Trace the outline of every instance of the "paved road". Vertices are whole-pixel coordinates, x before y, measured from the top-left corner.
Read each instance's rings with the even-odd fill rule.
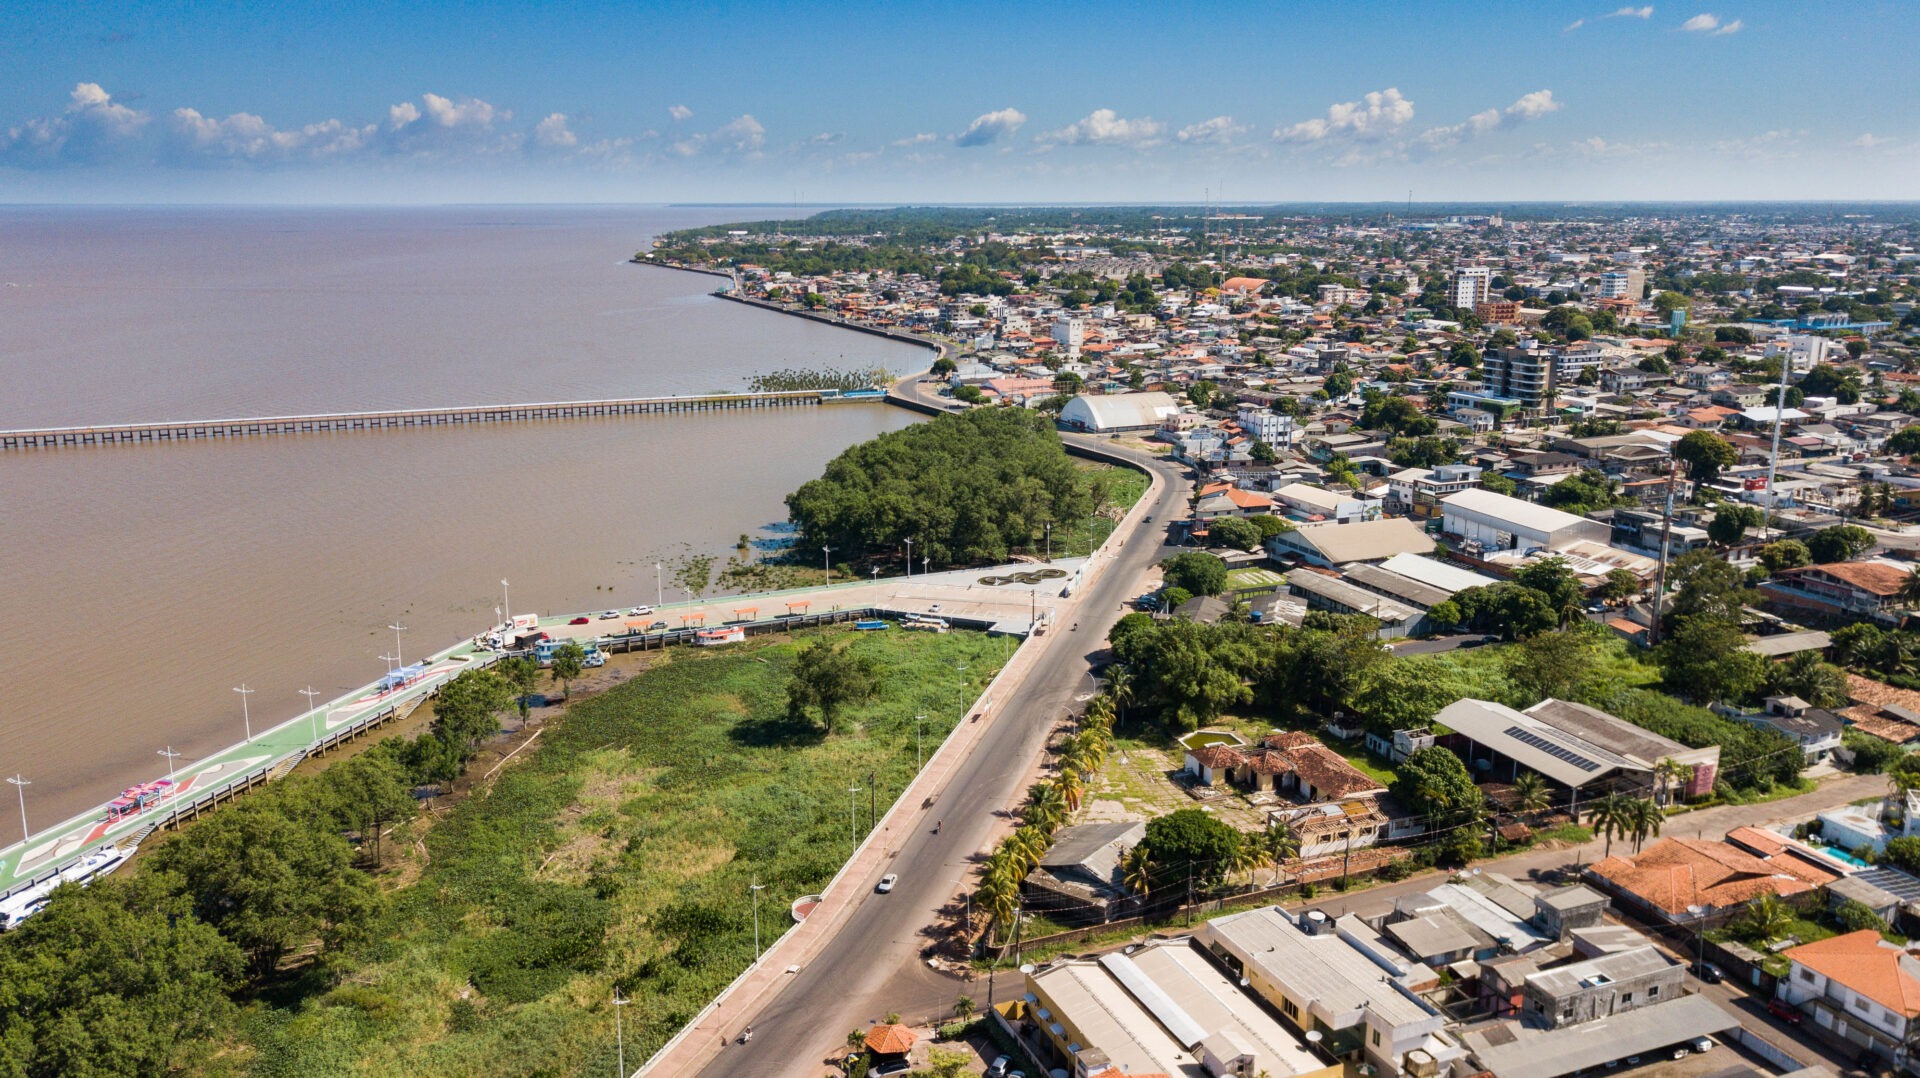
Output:
[[[1023,692],[1003,706],[928,815],[945,820],[937,836],[928,821],[907,839],[885,868],[901,877],[891,895],[868,895],[817,955],[764,1004],[751,1021],[756,1035],[748,1045],[729,1044],[701,1073],[707,1075],[821,1075],[826,1054],[843,1043],[847,1030],[874,1024],[889,1010],[948,1005],[963,992],[985,1003],[985,994],[960,979],[933,972],[925,966],[920,953],[931,941],[921,930],[943,920],[939,911],[968,886],[975,864],[1006,826],[997,814],[1017,801],[1033,762],[1077,695],[1092,691],[1090,663],[1148,568],[1175,549],[1161,545],[1163,525],[1140,525],[1069,614],[1063,611],[1062,628],[1036,640],[1036,667]],[[1190,488],[1174,466],[1139,454],[1138,459],[1168,479],[1146,512],[1162,522],[1182,512]]]

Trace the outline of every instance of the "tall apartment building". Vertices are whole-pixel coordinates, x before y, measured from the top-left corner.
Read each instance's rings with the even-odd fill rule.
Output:
[[[1529,408],[1541,406],[1547,395],[1558,390],[1558,357],[1554,351],[1527,339],[1517,346],[1488,349],[1483,361],[1483,386],[1486,393],[1521,401]]]
[[[1644,297],[1646,282],[1644,269],[1637,267],[1628,267],[1623,269],[1608,271],[1599,277],[1599,299],[1615,299],[1624,298],[1637,301]]]
[[[1471,310],[1490,298],[1492,272],[1489,268],[1481,266],[1467,266],[1456,268],[1449,290],[1450,305],[1456,308]]]
[[[1068,356],[1078,356],[1081,352],[1085,339],[1085,323],[1077,318],[1061,317],[1052,325],[1051,338]]]

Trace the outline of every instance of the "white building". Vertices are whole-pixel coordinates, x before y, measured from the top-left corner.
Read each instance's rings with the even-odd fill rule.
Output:
[[[1179,406],[1171,396],[1163,392],[1146,392],[1097,396],[1077,395],[1063,407],[1059,423],[1073,429],[1104,433],[1157,429],[1166,420],[1179,412]]]
[[[1601,274],[1599,280],[1599,298],[1617,299],[1623,298],[1637,301],[1643,297],[1645,288],[1645,270],[1634,267],[1611,271]]]
[[[1449,496],[1442,501],[1443,532],[1477,544],[1482,551],[1544,549],[1555,550],[1584,539],[1606,545],[1611,529],[1604,523],[1474,487]]]
[[[1079,319],[1068,317],[1060,317],[1053,323],[1050,337],[1070,356],[1079,356],[1085,341],[1085,323]]]
[[[1284,448],[1292,444],[1297,435],[1294,417],[1274,412],[1268,409],[1242,406],[1237,415],[1237,423],[1248,435],[1273,447]]]
[[[1791,962],[1789,976],[1779,983],[1782,998],[1809,1014],[1823,1030],[1882,1055],[1900,1059],[1906,1058],[1918,1039],[1915,1028],[1920,1017],[1920,962],[1897,945],[1885,942],[1876,931],[1865,929],[1790,948],[1783,954]]]
[[[1456,269],[1448,291],[1449,302],[1452,307],[1470,310],[1490,297],[1492,272],[1489,268],[1480,266],[1465,266]]]

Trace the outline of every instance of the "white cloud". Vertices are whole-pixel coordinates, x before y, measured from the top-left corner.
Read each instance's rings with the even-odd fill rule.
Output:
[[[1420,136],[1420,144],[1433,149],[1446,148],[1497,130],[1516,126],[1559,110],[1563,105],[1553,97],[1551,90],[1543,89],[1526,94],[1504,109],[1488,109],[1475,114],[1462,123],[1431,128]]]
[[[938,141],[938,135],[928,132],[924,132],[892,141],[891,145],[898,147],[903,147],[926,144]]]
[[[671,118],[676,121],[683,121],[691,118],[694,114],[692,110],[683,104],[676,104],[669,107],[668,111]]]
[[[1164,129],[1164,124],[1150,118],[1128,119],[1122,118],[1112,109],[1100,108],[1078,121],[1065,127],[1039,136],[1041,142],[1074,145],[1104,145],[1145,146],[1155,143]]]
[[[693,156],[707,154],[722,156],[747,157],[757,156],[765,145],[765,128],[750,114],[743,115],[710,132],[690,136],[673,143],[670,149],[682,156]]]
[[[110,94],[98,83],[76,83],[65,110],[56,116],[30,119],[0,132],[0,164],[55,164],[64,161],[101,161],[118,154],[123,146],[135,140],[150,118],[145,112],[114,102]]]
[[[1028,121],[1028,117],[1017,109],[1008,107],[980,115],[961,133],[953,138],[956,146],[971,147],[988,145],[1012,134]]]
[[[1690,18],[1681,25],[1680,29],[1687,32],[1708,33],[1713,36],[1725,36],[1739,32],[1743,27],[1743,21],[1737,18],[1723,23],[1717,15],[1710,13],[1701,13]]]
[[[844,141],[847,137],[845,132],[824,132],[812,136],[808,143],[817,146],[827,146],[836,145]]]
[[[1177,140],[1184,143],[1215,144],[1229,141],[1246,130],[1245,126],[1236,124],[1230,116],[1223,115],[1182,127],[1175,135]]]
[[[351,126],[335,118],[290,129],[277,128],[256,114],[240,112],[219,120],[183,106],[170,115],[168,125],[168,149],[176,158],[262,162],[284,161],[297,157],[319,159],[354,154],[366,149],[377,133],[378,125]]]
[[[1587,20],[1584,18],[1577,18],[1563,29],[1563,33],[1568,33],[1579,29],[1584,26]]]
[[[1637,7],[1622,7],[1610,13],[1606,17],[1610,18],[1619,17],[1629,17],[1647,20],[1651,18],[1655,10],[1652,5]]]
[[[1864,149],[1873,149],[1897,140],[1890,137],[1877,136],[1871,133],[1864,133],[1852,142],[1854,146]]]
[[[467,99],[457,102],[433,93],[425,93],[422,98],[426,106],[426,114],[432,123],[444,128],[467,127],[491,127],[496,112],[491,104],[479,99]]]
[[[563,113],[555,112],[550,114],[534,126],[533,139],[536,146],[551,150],[570,149],[578,146],[578,136],[569,128],[568,117]]]
[[[1415,106],[1395,88],[1367,93],[1361,100],[1330,105],[1325,117],[1312,119],[1276,130],[1274,137],[1280,141],[1305,143],[1316,142],[1332,136],[1347,135],[1360,139],[1381,138],[1412,120]]]

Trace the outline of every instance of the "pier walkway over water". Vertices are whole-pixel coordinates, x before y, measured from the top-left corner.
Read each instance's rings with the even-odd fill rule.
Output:
[[[455,407],[403,409],[287,416],[132,423],[0,431],[0,450],[150,443],[272,435],[498,423],[655,414],[682,414],[751,409],[808,407],[831,403],[884,402],[885,391],[806,390],[800,391],[752,392]]]
[[[188,821],[258,786],[285,776],[302,760],[352,741],[408,714],[461,672],[487,667],[501,656],[468,640],[416,662],[411,683],[383,692],[379,681],[357,689],[216,752],[180,765],[166,776],[172,785],[146,809],[109,820],[107,802],[0,850],[0,902],[23,894],[104,846],[135,847],[156,829]],[[738,624],[748,636],[863,618],[935,613],[955,625],[1023,637],[1049,619],[1052,605],[1079,585],[1086,558],[1057,558],[1047,567],[1028,563],[841,583],[769,593],[724,596],[661,606],[644,619],[666,621],[668,629],[648,634],[629,633],[626,621],[595,617],[585,625],[568,624],[576,615],[541,616],[538,626],[556,639],[597,640],[602,650],[616,653],[690,643],[700,629]],[[1036,569],[1059,569],[1058,575],[1031,574]]]

